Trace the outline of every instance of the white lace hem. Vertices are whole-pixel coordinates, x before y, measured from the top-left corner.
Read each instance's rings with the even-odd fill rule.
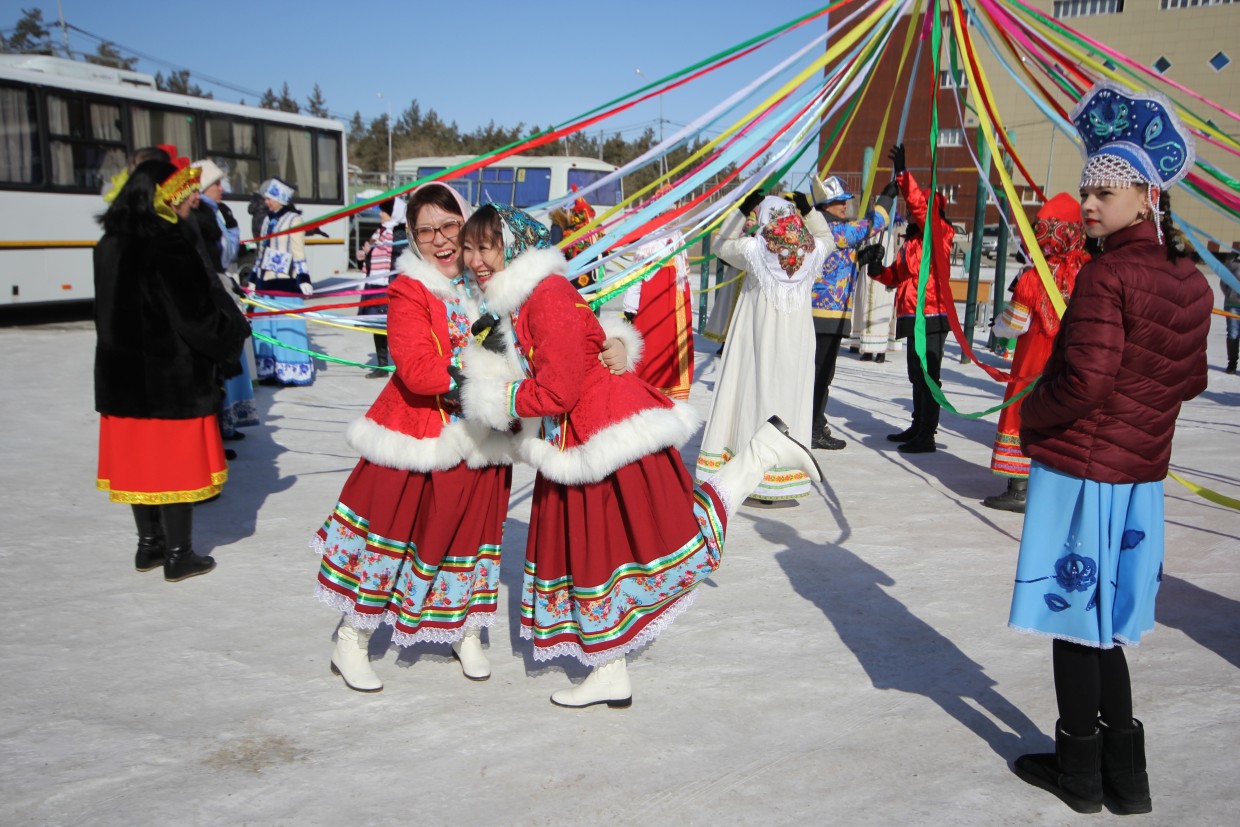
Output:
[[[719,484],[718,479],[719,475],[717,472],[704,482],[700,484],[703,488],[709,486],[724,507],[726,518],[730,520],[735,511],[737,504],[733,502],[733,498],[725,485]]]
[[[696,589],[692,589],[666,609],[634,638],[621,646],[594,653],[586,653],[578,643],[572,642],[559,643],[546,647],[534,646],[533,657],[536,662],[547,661],[561,656],[573,657],[585,665],[592,667],[597,667],[618,659],[649,645],[677,618],[696,600]],[[529,627],[522,625],[519,630],[520,638],[527,640],[533,640],[533,634]]]
[[[1113,635],[1113,641],[1105,644],[1098,641],[1079,638],[1067,635],[1048,632],[1038,629],[1021,626],[1008,622],[1008,628],[1018,633],[1030,636],[1062,640],[1084,646],[1102,649],[1110,649],[1117,645],[1134,648],[1140,646],[1140,641],[1133,641],[1121,635]],[[1152,633],[1153,628],[1142,633]]]
[[[427,628],[411,633],[395,631],[396,613],[389,609],[381,615],[358,613],[352,600],[318,584],[314,596],[320,602],[342,613],[346,624],[356,629],[374,631],[382,623],[393,627],[392,644],[402,648],[424,642],[450,644],[457,642],[465,636],[466,630],[488,628],[495,624],[496,612],[470,612],[460,626],[449,628]]]

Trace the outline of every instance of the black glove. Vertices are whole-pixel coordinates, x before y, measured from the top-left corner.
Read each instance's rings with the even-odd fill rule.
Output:
[[[463,371],[459,367],[449,364],[448,371],[456,386],[442,395],[445,405],[450,411],[459,412],[461,409],[461,392],[467,378]]]
[[[893,202],[899,195],[899,186],[897,181],[894,179],[887,184],[880,194],[880,197],[889,199]]]
[[[765,196],[760,190],[751,193],[744,199],[740,202],[739,207],[741,213],[748,217],[763,199]]]
[[[636,318],[636,314],[632,312],[625,311],[623,314],[625,319],[629,324],[633,324]]]
[[[503,354],[506,350],[506,344],[500,328],[500,320],[498,316],[492,313],[487,313],[479,318],[471,327],[471,334],[479,343],[484,348],[492,352]]]
[[[895,175],[899,175],[907,170],[905,159],[905,151],[903,143],[893,145],[889,153],[889,157],[893,164],[893,171]]]
[[[805,193],[801,192],[793,192],[792,199],[802,217],[807,215],[813,210],[813,206]]]

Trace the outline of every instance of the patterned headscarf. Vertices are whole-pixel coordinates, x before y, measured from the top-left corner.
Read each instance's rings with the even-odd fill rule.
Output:
[[[795,206],[784,200],[768,196],[758,206],[758,216],[759,236],[764,243],[769,260],[791,278],[803,267],[806,255],[813,252],[815,248],[813,236],[806,227]]]
[[[1038,212],[1034,230],[1039,246],[1053,273],[1055,282],[1065,302],[1069,299],[1079,269],[1091,259],[1084,247],[1086,237],[1081,217],[1080,205],[1077,199],[1065,193],[1059,193],[1047,201]],[[1041,318],[1045,329],[1052,335],[1058,331],[1059,318],[1047,294],[1043,291],[1035,310]]]
[[[501,219],[504,248],[504,258],[506,266],[523,253],[530,249],[551,249],[552,245],[548,228],[520,209],[506,205],[490,204],[499,214]]]

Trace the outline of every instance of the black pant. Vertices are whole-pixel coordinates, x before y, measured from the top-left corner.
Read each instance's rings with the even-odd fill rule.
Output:
[[[813,394],[813,435],[826,435],[830,433],[827,423],[826,409],[830,386],[835,374],[837,360],[844,334],[824,334],[818,333],[816,337],[815,362],[815,376]]]
[[[940,406],[931,393],[923,372],[913,336],[909,334],[906,351],[908,377],[912,385],[913,397],[913,425],[916,430],[933,434],[937,431],[940,415]],[[940,382],[942,360],[947,332],[926,333],[926,350],[927,372],[936,383]]]
[[[1070,735],[1085,736],[1093,733],[1099,716],[1110,726],[1120,729],[1129,729],[1132,724],[1132,700],[1130,676],[1122,646],[1103,649],[1056,639],[1052,645],[1054,680],[1061,728]]]

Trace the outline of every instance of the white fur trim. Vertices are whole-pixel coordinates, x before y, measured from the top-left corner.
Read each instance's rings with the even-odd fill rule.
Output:
[[[346,441],[364,458],[379,465],[400,470],[428,472],[453,468],[462,461],[472,468],[512,464],[514,451],[513,440],[506,434],[501,434],[479,424],[458,421],[447,424],[439,436],[432,438],[417,438],[388,428],[364,416],[351,423],[346,433]]]
[[[553,275],[565,275],[568,263],[559,249],[529,249],[507,265],[505,269],[493,275],[485,287],[486,305],[490,311],[502,316],[520,307],[542,280]]]
[[[607,337],[619,339],[625,346],[627,353],[627,362],[626,369],[631,372],[636,370],[643,354],[644,346],[644,339],[636,328],[621,317],[616,315],[608,315],[600,319],[600,323]]]
[[[506,431],[514,419],[509,412],[509,385],[524,378],[519,368],[508,357],[490,351],[472,342],[462,353],[462,367],[466,380],[461,390],[461,400],[466,419],[499,431]]]
[[[403,275],[421,283],[434,295],[442,299],[453,298],[457,295],[453,281],[443,274],[431,263],[406,250],[398,259],[396,263],[396,269]]]
[[[688,404],[677,402],[672,407],[648,409],[598,431],[583,444],[561,450],[538,436],[541,420],[525,419],[517,444],[517,457],[535,467],[543,476],[561,484],[574,485],[598,482],[620,468],[645,456],[669,447],[679,448],[695,433],[702,423],[700,415]]]

